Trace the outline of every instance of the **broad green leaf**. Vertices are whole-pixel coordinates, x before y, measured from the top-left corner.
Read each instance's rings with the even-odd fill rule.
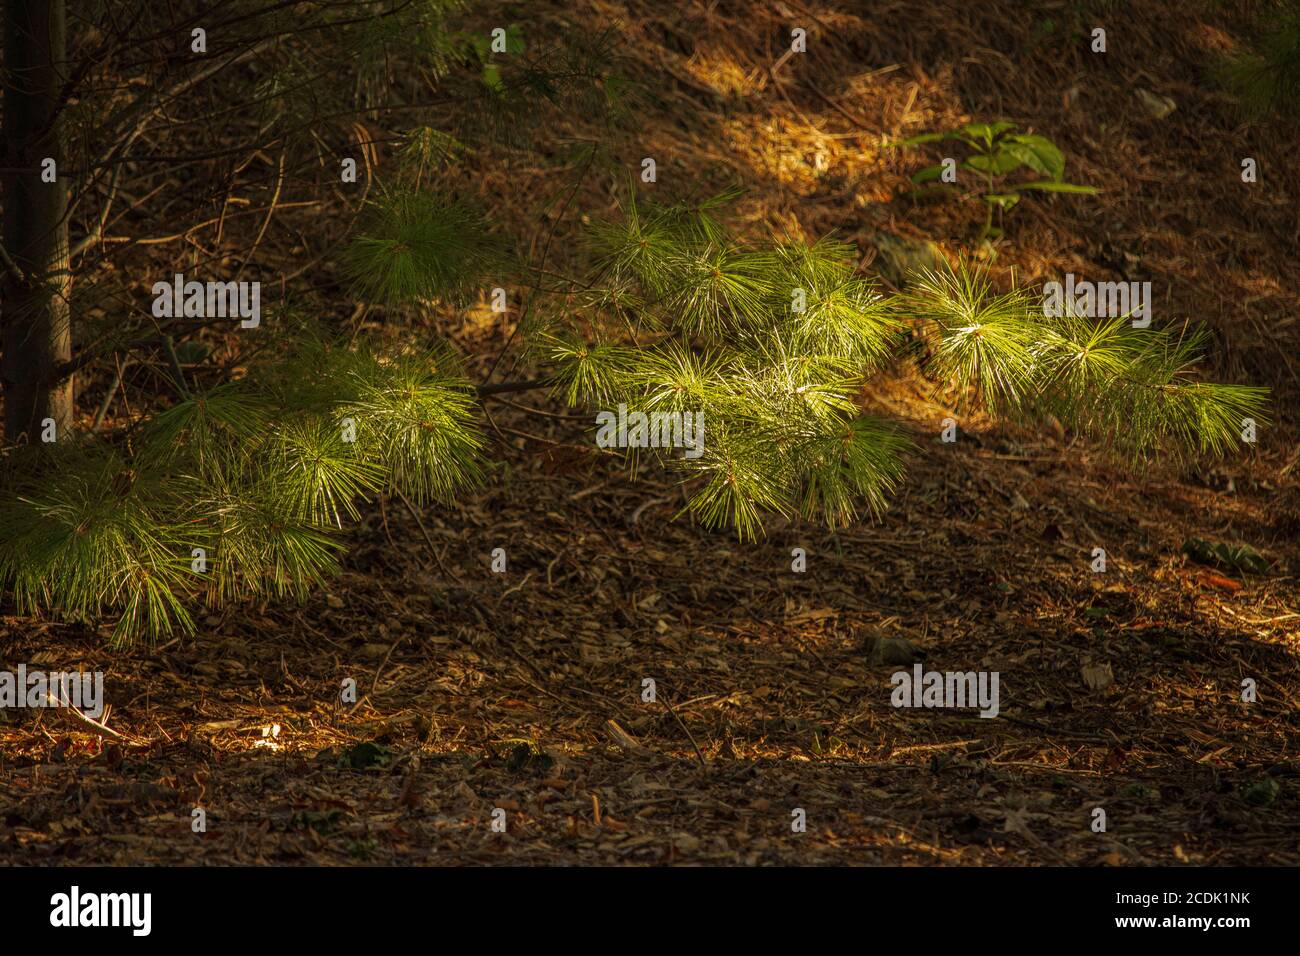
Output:
[[[917,172],[910,177],[911,182],[917,185],[937,179],[941,176],[945,167],[941,164],[934,166],[928,167]]]
[[[1012,187],[1017,190],[1032,189],[1055,192],[1096,195],[1099,191],[1096,187],[1079,185],[1049,180],[1040,180],[1027,183],[1019,184]]]
[[[968,124],[960,128],[960,132],[972,137],[982,140],[990,146],[997,135],[1007,130],[1015,128],[1015,124],[1007,122],[998,122],[993,124],[979,123]]]
[[[1017,134],[1007,137],[1008,143],[1021,148],[1017,150],[1024,157],[1024,162],[1037,172],[1054,180],[1060,180],[1064,174],[1065,159],[1061,151],[1054,143],[1042,136],[1027,134]]]
[[[1010,151],[1000,148],[991,154],[977,155],[969,158],[962,164],[983,174],[991,174],[997,176],[1004,175],[1018,168],[1023,164],[1023,159]]]
[[[1009,152],[1017,157],[1021,164],[1030,168],[1039,175],[1053,179],[1059,179],[1044,162],[1040,156],[1028,147],[1020,144],[1008,144],[1003,147]]]

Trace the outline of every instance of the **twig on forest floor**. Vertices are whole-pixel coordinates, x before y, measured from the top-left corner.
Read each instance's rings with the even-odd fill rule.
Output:
[[[54,694],[46,692],[50,707],[54,709],[59,713],[72,719],[91,729],[95,733],[125,743],[139,743],[124,735],[89,717],[73,706],[64,706]]]
[[[379,678],[397,646],[402,642],[404,635],[399,634],[396,640],[392,643],[376,671],[372,683],[368,696],[373,698],[376,692]]]
[[[1107,744],[1113,742],[1099,735],[1058,729],[1041,723],[1011,716],[1005,713],[1000,713],[1000,718],[1014,724],[1037,730],[1041,732],[1058,736],[1063,736]]]
[[[432,539],[414,506],[400,489],[394,488],[393,490],[404,504],[416,522],[432,556],[439,569],[446,575],[464,587],[463,580],[443,564]]]
[[[689,740],[702,767],[706,772],[709,768],[709,765],[694,737],[681,718],[665,696],[662,701],[667,709]]]
[[[890,759],[902,754],[917,752],[950,749],[983,743],[981,738],[929,744],[921,744],[892,749],[889,755]]]

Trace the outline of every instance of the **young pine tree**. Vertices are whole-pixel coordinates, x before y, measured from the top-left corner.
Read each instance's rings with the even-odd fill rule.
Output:
[[[118,641],[192,630],[195,601],[217,604],[252,595],[300,595],[337,566],[337,531],[364,497],[390,491],[417,505],[448,496],[478,475],[474,392],[449,349],[417,328],[399,351],[358,340],[328,316],[327,297],[299,295],[323,264],[337,261],[348,213],[398,224],[414,248],[439,250],[413,263],[423,296],[444,297],[473,285],[486,262],[502,258],[499,243],[456,233],[469,207],[423,190],[429,178],[472,137],[508,137],[517,148],[547,116],[546,108],[613,112],[615,87],[598,86],[607,53],[598,35],[525,45],[517,25],[482,24],[461,0],[349,0],[329,2],[95,0],[78,4],[14,2],[5,6],[3,62],[4,146],[0,280],[4,446],[0,456],[0,588],[24,613],[45,610],[73,619],[113,618]],[[151,307],[148,298],[177,275],[202,283],[258,284],[266,310],[254,318]],[[378,151],[391,145],[413,174],[406,194],[372,195]],[[271,240],[277,229],[303,238],[287,257]],[[309,221],[295,216],[322,206],[344,213]],[[87,385],[95,403],[75,401],[77,384]],[[324,242],[314,249],[309,238],[324,222]]]
[[[682,480],[694,519],[753,539],[773,516],[799,516],[837,527],[882,511],[903,477],[908,440],[897,424],[863,413],[859,397],[879,371],[919,336],[927,345],[929,372],[1010,420],[1052,415],[1136,462],[1166,453],[1223,453],[1236,446],[1244,417],[1262,421],[1262,390],[1203,382],[1194,372],[1206,339],[1181,327],[1137,329],[1126,318],[1049,317],[1025,290],[1000,291],[966,267],[918,276],[904,296],[883,297],[855,269],[855,250],[834,240],[746,242],[723,225],[726,195],[695,204],[650,205],[629,193],[618,216],[594,224],[557,273],[545,247],[535,262],[517,262],[446,168],[468,140],[519,147],[548,103],[557,109],[618,112],[603,37],[529,49],[521,33],[453,30],[450,2],[273,5],[207,21],[203,6],[172,5],[167,22],[136,43],[155,58],[113,65],[127,2],[93,4],[62,73],[29,75],[70,119],[69,268],[29,237],[3,262],[37,311],[21,310],[26,331],[53,325],[38,312],[66,302],[79,350],[45,362],[35,388],[52,388],[77,373],[112,371],[111,386],[87,428],[73,407],[35,419],[53,400],[23,401],[0,472],[0,583],[22,611],[90,620],[112,617],[119,642],[194,630],[194,608],[262,595],[299,597],[338,568],[341,528],[376,494],[450,505],[483,474],[485,443],[476,412],[485,395],[540,386],[575,408],[703,415],[698,454],[649,449]],[[319,263],[338,266],[352,299],[396,322],[442,300],[504,284],[524,291],[521,356],[539,369],[527,382],[472,382],[452,348],[414,333],[406,348],[382,348],[351,328],[314,317],[320,299],[277,301],[251,330],[212,316],[159,317],[136,305],[144,288],[181,270],[231,281],[267,272],[292,293]],[[282,205],[348,202],[357,224],[306,264],[269,261],[265,232]],[[393,136],[398,170],[381,181],[366,175],[339,201],[338,159],[373,160],[373,137],[354,133],[357,118],[394,104],[421,105],[421,121]],[[105,410],[125,391],[129,362],[155,373],[123,420],[101,430]],[[229,207],[239,193],[264,202],[242,233]],[[207,31],[203,60],[177,52],[195,28]],[[599,148],[581,150],[573,167],[584,177],[601,162]],[[24,141],[19,177],[39,175],[35,146]],[[120,81],[142,61],[155,72],[146,86]],[[190,253],[178,238],[204,237],[218,254]],[[177,249],[161,264],[142,254],[157,245]],[[12,79],[5,95],[21,98],[33,89]],[[331,55],[355,59],[355,71],[341,72]],[[155,203],[174,221],[161,236]],[[452,99],[472,108],[438,113]]]

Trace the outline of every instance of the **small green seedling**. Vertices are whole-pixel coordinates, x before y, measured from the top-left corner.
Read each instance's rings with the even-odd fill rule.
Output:
[[[1062,152],[1052,141],[1043,136],[1011,132],[1017,127],[1009,122],[991,123],[971,123],[951,131],[928,133],[886,144],[889,148],[916,146],[934,142],[955,140],[969,147],[970,154],[958,163],[954,159],[921,170],[909,177],[915,185],[927,188],[941,188],[954,182],[958,169],[972,172],[981,178],[984,190],[980,197],[986,205],[986,219],[978,239],[1001,236],[1002,228],[993,226],[993,211],[997,208],[1001,225],[1003,212],[1020,201],[1022,191],[1032,189],[1052,192],[1094,194],[1099,191],[1094,187],[1068,183],[1063,180],[1065,160]],[[1024,167],[1041,178],[1019,183],[1005,183],[1006,178]]]
[[[1196,538],[1189,538],[1183,544],[1181,550],[1197,562],[1208,565],[1216,565],[1240,572],[1247,573],[1266,574],[1270,569],[1269,562],[1248,545],[1231,546],[1225,543],[1215,543]]]

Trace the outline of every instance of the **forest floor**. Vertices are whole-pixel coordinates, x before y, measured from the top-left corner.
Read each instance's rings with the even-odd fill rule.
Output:
[[[204,619],[199,634],[151,649],[111,652],[93,629],[10,615],[0,619],[0,661],[105,672],[109,739],[56,710],[6,710],[0,723],[0,863],[190,863],[1138,865],[1300,865],[1300,496],[1296,489],[1296,387],[1300,129],[1282,124],[1242,127],[1205,72],[1234,39],[1232,5],[1012,2],[876,3],[869,18],[838,12],[850,4],[576,2],[530,4],[525,36],[572,23],[616,25],[632,77],[655,91],[621,150],[631,167],[659,155],[659,179],[695,196],[738,180],[751,188],[734,209],[742,231],[838,235],[859,245],[865,272],[896,282],[883,258],[900,241],[929,240],[950,257],[967,248],[980,211],[958,202],[920,206],[903,197],[908,173],[935,160],[879,147],[888,138],[999,117],[1051,136],[1067,153],[1067,179],[1103,187],[1100,197],[1033,198],[1014,210],[989,266],[1032,286],[1053,273],[1152,280],[1161,317],[1206,321],[1214,328],[1219,377],[1273,387],[1276,420],[1249,451],[1210,466],[1158,466],[1135,477],[1056,428],[1018,429],[963,414],[957,443],[938,441],[952,397],[901,364],[864,400],[906,424],[919,444],[903,487],[882,519],[837,532],[780,521],[755,545],[679,518],[683,491],[654,470],[635,476],[592,445],[590,422],[535,393],[487,402],[492,472],[482,491],[416,516],[397,498],[372,506],[349,532],[344,575],[305,602],[233,606]],[[503,169],[475,156],[473,175],[505,225],[545,241],[613,208],[607,181],[584,184],[562,222],[566,185],[523,160]],[[1000,713],[892,707],[890,676],[916,656],[927,670],[998,672]],[[512,331],[479,311],[446,328],[484,378]],[[1267,574],[1199,564],[1182,547],[1191,538],[1251,546],[1271,564]],[[1098,61],[1076,33],[1104,20],[1113,52]],[[807,24],[810,53],[778,62],[791,25]],[[1239,182],[1239,157],[1248,148],[1268,177],[1252,188]],[[1176,102],[1157,120],[1136,87]],[[577,119],[542,135],[545,144],[584,133]],[[792,548],[806,549],[807,572],[791,572]],[[357,705],[339,702],[346,679],[357,682]],[[505,574],[489,570],[496,547],[509,554]],[[206,811],[206,833],[191,832],[194,808]],[[1106,549],[1106,572],[1091,571],[1095,547]]]

